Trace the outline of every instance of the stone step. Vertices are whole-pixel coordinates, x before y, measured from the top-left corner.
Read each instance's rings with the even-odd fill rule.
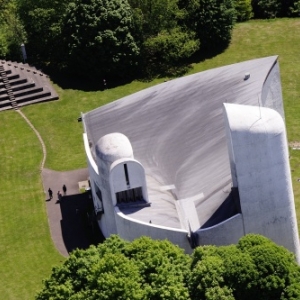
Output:
[[[24,90],[20,90],[14,93],[15,98],[19,98],[26,95],[34,94],[40,92],[44,91],[43,90],[43,87],[35,87],[33,88],[32,88]]]
[[[16,100],[18,104],[22,103],[26,101],[30,101],[33,100],[47,96],[51,96],[51,92],[48,90],[49,91],[44,90],[43,91],[33,94],[25,95],[20,97],[16,97]]]

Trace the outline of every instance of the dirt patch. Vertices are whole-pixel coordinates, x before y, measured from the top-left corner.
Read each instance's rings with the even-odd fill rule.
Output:
[[[289,145],[293,150],[300,150],[300,141],[292,141],[294,142],[290,142]]]

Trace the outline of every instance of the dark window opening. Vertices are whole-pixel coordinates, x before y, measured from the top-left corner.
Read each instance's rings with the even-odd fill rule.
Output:
[[[96,196],[96,200],[97,200],[95,205],[95,209],[96,213],[99,212],[103,212],[102,194],[101,191],[97,185],[95,185]]]
[[[102,204],[102,195],[101,190],[97,189],[96,194],[98,198],[98,199]]]
[[[126,181],[127,186],[128,185],[130,185],[128,173],[127,164],[124,164],[124,169]]]
[[[129,189],[125,191],[117,192],[116,194],[117,204],[123,203],[127,203],[141,201],[145,200],[143,198],[142,189],[141,187],[137,187],[139,188]]]

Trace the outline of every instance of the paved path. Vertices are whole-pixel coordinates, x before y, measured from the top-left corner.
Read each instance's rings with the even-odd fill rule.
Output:
[[[80,195],[79,190],[78,182],[87,180],[88,176],[88,169],[82,169],[64,172],[59,172],[43,168],[42,172],[42,177],[45,194],[46,205],[49,225],[52,238],[55,245],[58,250],[62,255],[67,256],[73,247],[66,244],[66,240],[73,245],[82,245],[89,244],[81,229],[81,219],[76,220],[76,216],[78,213],[79,202],[86,197],[84,194]],[[66,197],[63,197],[62,201],[64,206],[58,201],[57,192],[60,191],[63,195],[62,187],[65,183],[67,190]],[[49,186],[53,192],[53,199],[49,200],[48,191]],[[77,242],[73,240],[77,238]]]
[[[77,248],[83,249],[87,248],[92,244],[96,244],[103,241],[103,237],[97,225],[92,222],[90,217],[93,210],[92,201],[89,197],[88,193],[80,193],[78,182],[88,180],[88,168],[64,172],[59,172],[44,168],[47,154],[46,147],[40,134],[22,111],[16,110],[24,119],[29,126],[35,133],[41,144],[43,156],[40,166],[41,173],[45,196],[48,219],[51,236],[55,246],[62,255],[67,257],[71,251]],[[62,187],[65,183],[67,191],[61,201],[58,201],[57,192],[60,191],[63,195]],[[49,199],[48,192],[49,187],[53,192],[53,199]]]

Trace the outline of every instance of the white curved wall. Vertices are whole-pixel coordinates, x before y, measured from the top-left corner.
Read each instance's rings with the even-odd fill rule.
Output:
[[[106,174],[106,167],[105,163],[101,165],[102,167],[102,173],[99,173],[99,170],[97,164],[94,159],[91,153],[86,134],[83,135],[85,150],[86,152],[88,168],[90,177],[90,181],[92,189],[92,195],[95,208],[97,206],[96,201],[97,201],[96,190],[96,184],[101,191],[102,195],[102,204],[104,212],[101,216],[101,218],[98,222],[102,232],[105,237],[107,237],[112,234],[117,234],[114,216],[114,208],[112,204],[109,180],[109,176],[104,175],[102,174]]]
[[[91,188],[92,197],[95,209],[98,207],[102,206],[103,208],[103,205],[99,205],[99,203],[97,203],[98,199],[97,201],[96,189],[95,185],[98,185],[99,178],[98,169],[97,165],[92,156],[89,145],[87,137],[87,136],[84,132],[83,136],[84,144],[87,160],[88,169],[89,173],[89,177]]]
[[[237,214],[229,219],[214,226],[204,229],[200,229],[196,231],[197,237],[197,245],[214,245],[218,246],[225,245],[236,244],[240,238],[244,235],[243,227],[242,214]]]
[[[287,141],[284,121],[278,112],[270,108],[249,106],[233,104],[224,104],[224,112],[227,134],[231,145],[228,149],[234,153],[228,156],[233,160],[230,165],[235,169],[231,172],[236,175],[237,183],[238,187],[245,234],[250,233],[256,233],[261,234],[271,239],[278,244],[282,245],[296,254],[298,261],[300,257],[299,246],[299,241],[290,171]]]
[[[285,118],[284,113],[283,103],[282,92],[280,76],[280,71],[278,62],[276,61],[273,67],[270,71],[263,85],[263,88],[261,94],[261,100],[259,104],[260,106],[271,108],[275,110],[281,115],[283,119]]]
[[[141,236],[148,236],[154,239],[164,240],[166,239],[184,249],[187,253],[191,253],[192,251],[191,247],[187,238],[188,233],[186,230],[176,229],[160,226],[155,225],[142,222],[136,220],[126,216],[116,207],[115,209],[116,221],[118,233],[121,237],[127,240],[131,241]]]

